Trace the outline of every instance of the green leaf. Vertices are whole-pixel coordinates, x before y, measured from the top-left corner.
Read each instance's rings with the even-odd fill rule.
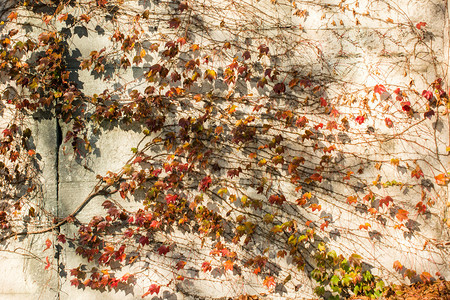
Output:
[[[289,237],[288,242],[288,244],[290,244],[294,246],[297,244],[297,239],[295,235],[293,234]]]
[[[369,272],[371,271],[366,271],[363,275],[364,280],[367,281],[371,281],[373,279],[373,275]]]
[[[315,293],[319,296],[323,295],[325,292],[325,288],[323,286],[320,286],[316,287],[314,291],[315,291]]]
[[[318,244],[318,250],[321,251],[325,251],[326,249],[325,244],[322,242]]]
[[[341,281],[344,286],[349,286],[352,281],[352,279],[349,275],[345,275],[344,278],[343,277]]]
[[[340,278],[336,275],[334,275],[330,280],[330,282],[332,285],[337,286],[339,283],[340,282]]]
[[[305,240],[308,240],[308,237],[305,235],[301,235],[298,239],[298,243],[300,243]]]
[[[228,192],[227,188],[222,188],[218,190],[217,194],[220,196],[222,196],[224,194],[228,193]]]
[[[332,260],[333,258],[333,262],[337,257],[337,255],[335,251],[333,250],[332,250],[327,253],[327,257],[331,258]]]
[[[381,280],[376,283],[376,287],[377,289],[382,291],[383,290],[384,290],[385,285],[384,281]]]

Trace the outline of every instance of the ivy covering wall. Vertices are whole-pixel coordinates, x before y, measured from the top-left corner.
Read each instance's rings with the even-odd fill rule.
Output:
[[[447,65],[446,1],[243,1],[20,1],[3,16],[0,61],[2,84],[0,158],[0,247],[5,269],[23,279],[8,278],[0,294],[38,294],[45,298],[171,298],[222,298],[246,294],[291,297],[347,298],[353,295],[380,297],[389,283],[427,281],[449,277],[447,196],[449,147]]]

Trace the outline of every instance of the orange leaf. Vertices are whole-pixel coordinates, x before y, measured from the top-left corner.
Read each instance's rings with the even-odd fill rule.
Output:
[[[222,126],[218,126],[217,128],[216,126],[215,132],[218,136],[219,135],[223,132],[223,127]]]
[[[42,19],[44,22],[45,23],[48,25],[50,22],[52,18],[52,16],[50,15],[45,15]]]
[[[351,171],[348,171],[346,176],[343,177],[344,180],[350,180],[350,176],[355,173]]]
[[[359,229],[364,229],[368,230],[368,228],[372,226],[370,225],[372,224],[366,223],[361,225],[360,224]]]
[[[320,211],[321,209],[321,205],[319,205],[315,203],[310,206],[310,207],[314,213],[315,209],[316,210]]]
[[[159,294],[160,288],[161,286],[155,284],[151,284],[147,292],[146,293],[142,295],[142,299],[143,298],[150,294],[150,295],[154,293],[157,294]]]
[[[427,23],[425,22],[420,22],[416,24],[416,28],[420,30],[421,28],[427,25]]]
[[[64,14],[59,15],[57,19],[58,19],[58,21],[62,22],[67,20],[68,16],[68,13]]]
[[[348,204],[352,204],[357,202],[357,197],[355,196],[348,196],[347,198],[347,202]]]
[[[431,282],[432,277],[430,273],[426,272],[423,272],[420,276],[421,280],[426,283],[427,282]]]
[[[401,222],[408,219],[408,216],[409,212],[405,210],[401,209],[399,209],[396,215],[396,218]]]
[[[15,18],[16,20],[18,15],[17,12],[11,12],[8,16],[7,18],[11,21],[15,20]]]
[[[435,177],[436,183],[439,185],[446,185],[450,179],[449,177],[448,177],[443,173],[441,174],[440,174],[436,176]]]
[[[394,262],[393,267],[396,271],[401,271],[403,268],[402,264],[401,264],[398,260]]]
[[[223,263],[223,265],[225,269],[225,270],[229,270],[232,271],[233,269],[234,264],[233,263],[231,260],[227,260],[227,261]]]
[[[311,175],[310,178],[311,179],[315,181],[321,182],[323,178],[320,174],[316,173],[315,173]]]
[[[266,277],[263,282],[263,285],[267,287],[269,290],[276,286],[276,284],[273,276],[266,276]]]
[[[90,20],[90,17],[85,14],[82,14],[80,17],[80,19],[86,22],[87,24]]]
[[[368,212],[369,212],[374,215],[379,212],[374,208],[370,208],[369,210],[368,208]]]
[[[325,221],[325,222],[321,224],[320,228],[323,232],[325,228],[328,227],[329,223],[329,221]]]

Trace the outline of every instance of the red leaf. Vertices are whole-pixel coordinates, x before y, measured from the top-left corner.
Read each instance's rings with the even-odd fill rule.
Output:
[[[172,195],[174,194],[167,194],[165,198],[165,199],[167,203],[167,204],[171,204],[175,203],[178,197],[178,195],[176,194]]]
[[[374,92],[380,94],[380,95],[384,93],[385,91],[386,93],[386,88],[382,85],[375,85],[374,90]]]
[[[161,287],[160,285],[152,284],[149,288],[147,292],[146,293],[142,295],[142,299],[143,298],[150,294],[150,295],[156,293],[154,294],[159,294],[160,289]]]
[[[284,195],[271,195],[268,200],[270,204],[273,204],[282,205],[283,203],[286,199]]]
[[[363,122],[364,124],[365,118],[364,116],[359,116],[357,117],[356,117],[355,121],[361,125]]]
[[[418,212],[418,214],[422,214],[426,213],[426,209],[427,209],[426,205],[424,205],[422,201],[418,203],[417,203],[415,207],[417,208]]]
[[[400,95],[400,88],[398,88],[393,91],[393,92],[398,95],[399,93]]]
[[[384,204],[387,208],[392,201],[393,203],[393,199],[389,196],[385,196],[387,197],[380,199],[380,200],[379,204],[381,208]]]
[[[59,234],[57,238],[58,240],[58,241],[62,243],[66,243],[65,235],[64,234],[60,234],[60,236]]]
[[[249,51],[247,49],[242,55],[245,61],[246,60],[248,59],[251,58],[251,55]]]
[[[189,8],[189,7],[186,1],[181,1],[178,7],[178,10],[179,8],[180,12],[183,12],[185,10]]]
[[[184,261],[179,261],[176,265],[176,269],[179,270],[184,268],[186,264],[186,262]]]
[[[210,262],[203,262],[202,265],[202,267],[201,267],[203,271],[204,272],[206,273],[207,271],[211,271],[212,267],[211,269],[211,265]]]
[[[320,99],[320,105],[323,107],[327,106],[328,104],[326,100],[322,97]]]
[[[427,25],[427,23],[425,22],[420,22],[416,24],[416,28],[420,30],[421,28]]]
[[[309,121],[308,120],[305,116],[301,116],[303,117],[298,118],[296,122],[296,126],[300,128],[304,127]]]
[[[431,119],[433,115],[434,116],[435,115],[435,111],[430,109],[429,111],[428,109],[428,111],[424,113],[424,118],[426,118]]]
[[[432,92],[427,90],[423,90],[422,95],[425,98],[430,101],[433,97],[433,93]]]
[[[172,28],[178,28],[180,25],[181,21],[180,19],[176,17],[176,18],[171,19],[169,22],[169,27]]]
[[[150,243],[148,237],[144,236],[141,236],[139,239],[139,243],[143,245],[143,246],[151,244]]]
[[[411,105],[410,101],[403,101],[405,102],[401,102],[402,108],[403,111],[408,112],[411,110]]]
[[[170,250],[170,248],[166,246],[162,245],[163,246],[159,247],[157,251],[158,251],[159,255],[166,255]]]
[[[72,279],[70,280],[71,284],[71,286],[73,286],[78,287],[80,282],[79,281],[77,278]]]
[[[52,241],[51,243],[50,239],[47,239],[45,242],[46,248],[42,251],[47,251],[45,250],[50,249],[51,245],[52,247]]]
[[[48,255],[46,258],[46,263],[47,263],[45,267],[45,270],[48,270],[50,267],[51,266],[49,260]]]
[[[314,127],[315,130],[318,130],[319,128],[323,128],[324,125],[322,124],[324,123],[320,123],[315,126]]]
[[[391,119],[389,118],[385,118],[385,123],[388,128],[392,128],[393,127],[393,123]]]
[[[322,182],[323,177],[319,174],[317,173],[315,173],[311,175],[310,178],[310,179],[315,181]]]
[[[212,181],[210,176],[205,176],[201,181],[199,185],[199,190],[205,192],[209,187]]]
[[[57,19],[58,19],[58,21],[62,22],[67,20],[68,16],[68,13],[64,14],[59,15]]]
[[[423,172],[419,166],[415,166],[417,167],[411,172],[411,177],[417,177],[415,178],[419,179],[424,176]]]
[[[274,92],[278,94],[284,93],[286,90],[285,84],[282,82],[278,83],[273,87]]]
[[[407,220],[408,218],[408,216],[409,212],[405,210],[401,209],[400,208],[397,212],[396,217],[401,223],[403,220]]]

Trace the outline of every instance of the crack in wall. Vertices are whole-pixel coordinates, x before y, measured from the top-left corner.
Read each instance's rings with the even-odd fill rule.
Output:
[[[63,139],[62,136],[62,130],[59,121],[60,121],[57,117],[56,120],[56,155],[55,159],[56,179],[56,217],[59,221],[60,216],[59,205],[59,182],[60,178],[59,173],[59,161],[60,157],[59,154]],[[57,290],[56,299],[60,300],[61,283],[61,279],[64,269],[60,264],[60,257],[62,253],[61,249],[56,248],[57,272],[58,279],[57,283],[58,285]],[[57,230],[58,236],[60,233],[60,229],[58,226]]]

